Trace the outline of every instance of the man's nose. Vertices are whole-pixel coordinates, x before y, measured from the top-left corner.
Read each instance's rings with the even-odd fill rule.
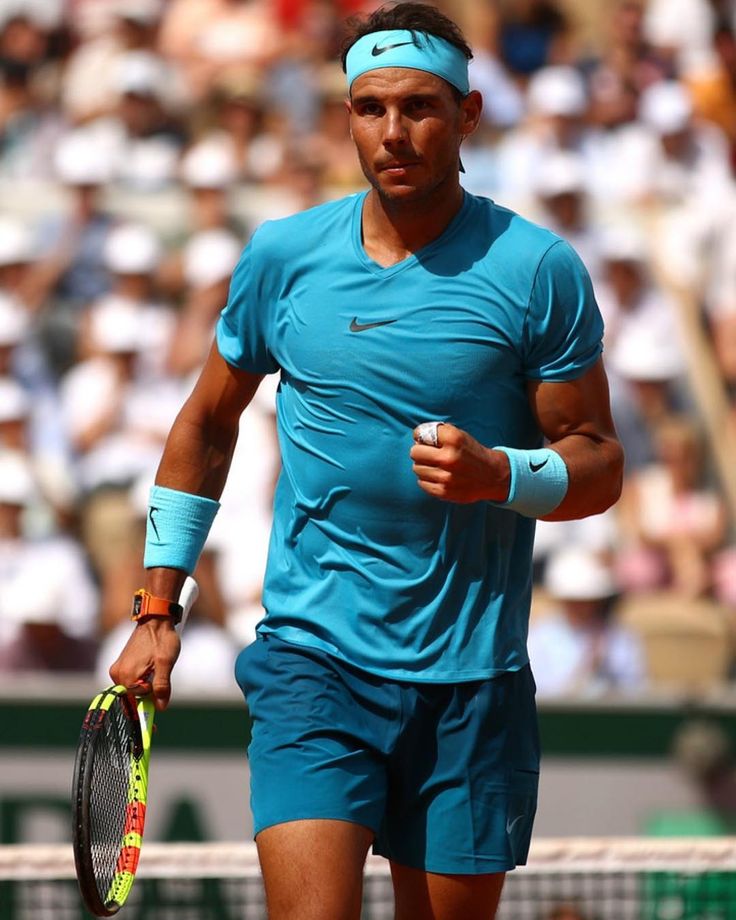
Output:
[[[401,112],[398,110],[387,110],[384,120],[384,124],[383,143],[390,145],[400,143],[406,140],[408,135],[406,124]]]

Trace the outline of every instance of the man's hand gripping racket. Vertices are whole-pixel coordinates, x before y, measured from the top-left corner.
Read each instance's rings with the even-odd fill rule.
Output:
[[[132,681],[130,688],[120,683],[97,694],[90,705],[81,730],[75,763],[72,796],[74,858],[79,886],[85,906],[95,917],[113,916],[125,902],[131,890],[138,864],[145,822],[149,763],[155,708],[164,708],[168,701],[168,676],[178,654],[178,635],[172,661],[166,663],[165,698],[156,704],[151,696],[139,694],[156,690],[155,667],[159,657],[152,655],[153,684],[149,676],[150,667]],[[198,594],[198,584],[190,577],[184,582],[179,601],[183,609],[181,621],[177,629],[181,631]]]

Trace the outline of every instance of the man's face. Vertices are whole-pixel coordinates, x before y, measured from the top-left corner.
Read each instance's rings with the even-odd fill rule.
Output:
[[[472,93],[459,104],[449,84],[434,74],[403,68],[387,68],[368,72],[354,81],[348,106],[351,132],[364,174],[382,198],[394,201],[424,199],[444,184],[457,182],[459,163],[459,147],[461,140],[475,129],[480,115],[480,94]]]

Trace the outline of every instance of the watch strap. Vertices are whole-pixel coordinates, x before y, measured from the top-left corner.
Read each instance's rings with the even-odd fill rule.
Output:
[[[151,617],[162,618],[170,618],[176,626],[181,620],[183,609],[180,604],[161,597],[155,596],[141,588],[134,593],[131,614],[131,619],[137,622],[142,622]]]

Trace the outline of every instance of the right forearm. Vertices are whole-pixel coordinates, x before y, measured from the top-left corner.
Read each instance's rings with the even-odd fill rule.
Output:
[[[197,414],[189,404],[185,404],[170,431],[156,477],[156,484],[218,500],[225,485],[237,439],[238,428],[237,422],[228,427],[210,422],[207,418]]]

